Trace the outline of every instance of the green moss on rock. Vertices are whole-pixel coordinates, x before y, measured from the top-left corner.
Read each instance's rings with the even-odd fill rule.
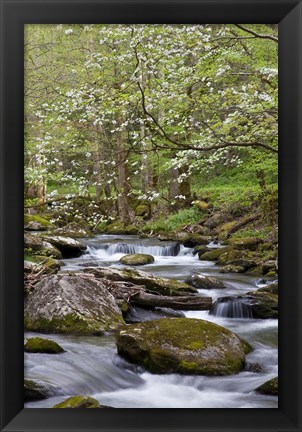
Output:
[[[24,379],[24,400],[25,402],[30,401],[46,399],[48,397],[52,396],[55,392],[52,386],[40,383],[32,380],[26,379]]]
[[[241,266],[229,265],[223,267],[218,271],[221,273],[243,273],[245,272],[245,268]]]
[[[226,251],[218,257],[217,264],[222,266],[231,265],[243,267],[245,270],[249,270],[251,268],[257,266],[253,252],[234,249],[230,247],[230,249]]]
[[[148,205],[146,204],[141,204],[137,206],[135,210],[135,216],[139,217],[143,217],[144,219],[148,219],[150,216],[150,209]]]
[[[241,238],[233,238],[226,241],[226,243],[232,246],[236,249],[240,250],[245,249],[253,251],[257,250],[258,246],[262,243],[263,243],[263,239],[262,238],[252,237],[245,237]]]
[[[102,282],[90,277],[81,275],[57,275],[47,276],[36,285],[34,291],[25,298],[24,323],[26,329],[32,331],[39,331],[49,333],[67,333],[85,335],[100,335],[108,331],[113,331],[118,327],[124,324],[121,312],[116,303],[115,299]]]
[[[29,215],[25,214],[24,217],[24,228],[29,231],[44,231],[50,229],[54,227],[54,225],[46,219],[38,215]]]
[[[154,262],[154,258],[152,255],[144,254],[129,254],[124,256],[120,259],[120,261],[121,263],[127,265],[142,265],[149,264]]]
[[[199,254],[199,258],[200,260],[213,261],[217,261],[221,255],[230,250],[230,247],[220,247],[222,248],[217,248],[204,253],[205,254]]]
[[[205,253],[209,251],[209,248],[205,245],[198,245],[200,246],[196,246],[193,250],[193,255],[199,254],[197,255],[200,256]]]
[[[100,406],[99,402],[95,399],[91,397],[87,396],[73,396],[60,403],[53,406],[53,408],[100,408]]]
[[[199,234],[188,233],[186,238],[183,239],[182,242],[185,247],[194,247],[200,245],[206,245],[209,243],[210,239],[208,236],[203,236]]]
[[[197,289],[183,282],[172,279],[158,277],[143,271],[132,268],[117,268],[99,267],[97,268],[90,268],[84,269],[84,272],[91,273],[100,279],[105,278],[110,280],[130,282],[139,285],[144,285],[148,289],[164,295],[184,295],[188,293],[197,293]]]
[[[38,269],[42,269],[42,266],[51,271],[54,270],[60,269],[61,265],[62,265],[60,261],[52,258],[50,257],[39,255],[25,255],[23,260],[28,261],[37,264]]]
[[[33,337],[35,338],[30,338],[26,340],[26,342],[24,346],[24,350],[25,352],[34,353],[43,353],[56,354],[64,352],[64,350],[59,344],[52,340],[39,337]]]
[[[184,318],[164,319],[130,325],[118,332],[116,341],[119,354],[132,362],[140,364],[153,373],[171,373],[213,375],[226,375],[238,373],[244,368],[245,360],[246,343],[232,332],[220,326],[204,320]]]
[[[276,377],[266,382],[262,385],[257,388],[256,391],[262,394],[269,395],[278,396],[278,377]]]
[[[124,226],[122,222],[119,220],[117,220],[106,226],[105,230],[102,232],[105,232],[109,234],[130,234],[128,235],[134,234],[138,234],[139,232],[138,228],[136,226],[132,225]]]
[[[57,259],[61,259],[62,255],[58,248],[46,240],[41,238],[39,235],[35,235],[27,233],[25,233],[24,236],[24,247],[27,253],[31,255],[35,254],[39,255],[52,257]]]

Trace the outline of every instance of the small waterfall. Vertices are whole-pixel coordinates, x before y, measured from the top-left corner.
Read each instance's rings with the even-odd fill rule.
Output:
[[[230,318],[234,318],[249,319],[253,318],[253,314],[251,309],[249,306],[238,299],[234,298],[218,298],[214,303],[213,308],[210,314],[219,317]]]
[[[154,256],[177,256],[180,251],[180,244],[176,243],[168,245],[154,245],[146,246],[137,244],[119,243],[113,244],[101,244],[93,248],[89,247],[88,251],[94,254],[99,252],[100,250],[105,251],[107,255],[122,254],[148,254]]]

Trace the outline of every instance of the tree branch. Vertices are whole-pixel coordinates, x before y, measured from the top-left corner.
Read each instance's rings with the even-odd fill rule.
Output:
[[[235,26],[244,31],[258,38],[264,39],[268,39],[273,41],[277,43],[278,43],[278,38],[275,37],[270,35],[265,35],[257,33],[254,31],[239,24],[235,24]]]

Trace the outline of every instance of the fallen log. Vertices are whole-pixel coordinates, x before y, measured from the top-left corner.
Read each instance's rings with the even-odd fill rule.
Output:
[[[156,295],[150,294],[142,290],[140,290],[130,295],[129,300],[130,304],[135,304],[146,308],[159,307],[163,307],[170,308],[176,310],[207,310],[211,309],[212,305],[212,297],[204,297],[196,295],[182,296],[168,296]]]
[[[260,214],[254,214],[256,215],[249,216],[245,218],[230,229],[229,229],[228,233],[228,237],[232,234],[245,226],[250,223],[255,221],[256,220],[260,218]]]

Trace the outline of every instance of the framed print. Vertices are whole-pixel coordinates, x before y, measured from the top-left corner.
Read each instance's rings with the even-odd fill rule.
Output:
[[[274,430],[292,432],[301,430],[301,62],[301,1],[143,1],[55,1],[1,0],[1,12],[1,284],[1,431],[37,430],[174,431]]]

